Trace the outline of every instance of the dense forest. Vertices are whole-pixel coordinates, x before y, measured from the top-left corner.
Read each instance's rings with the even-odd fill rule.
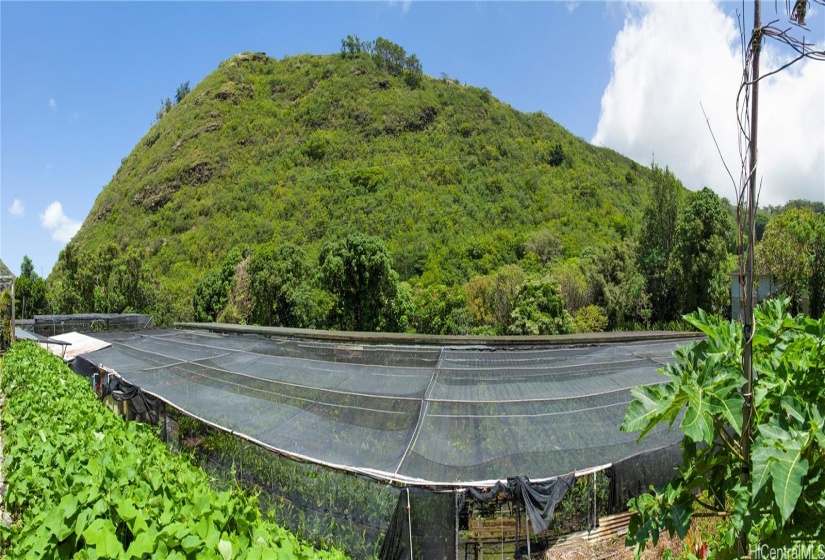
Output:
[[[495,99],[488,90],[425,75],[416,56],[384,38],[369,43],[347,36],[338,55],[300,55],[276,60],[257,52],[233,56],[190,91],[188,81],[160,105],[156,121],[101,192],[77,236],[66,246],[46,283],[25,260],[17,291],[28,298],[18,317],[41,312],[150,311],[159,323],[188,319],[302,327],[454,334],[544,334],[678,326],[680,315],[697,309],[729,314],[731,274],[736,266],[734,213],[729,203],[706,188],[690,193],[667,168],[641,166],[613,151],[588,145],[542,114],[523,114]],[[758,212],[759,267],[772,275],[797,306],[807,291],[812,313],[821,313],[825,268],[825,216],[821,203],[796,201]]]

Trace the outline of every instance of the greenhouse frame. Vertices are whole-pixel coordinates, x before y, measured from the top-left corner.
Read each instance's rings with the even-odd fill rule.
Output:
[[[211,473],[236,479],[261,492],[261,504],[289,528],[320,545],[341,547],[354,558],[431,559],[473,557],[486,535],[475,516],[488,515],[501,522],[502,530],[493,532],[504,548],[505,537],[534,551],[540,537],[571,530],[567,502],[580,500],[581,528],[594,529],[601,513],[621,511],[630,498],[671,477],[681,457],[679,432],[661,425],[637,443],[638,434],[619,431],[634,386],[662,383],[666,378],[655,371],[671,361],[675,347],[698,337],[697,333],[608,333],[546,337],[468,337],[335,332],[212,324],[180,324],[174,329],[93,334],[113,346],[77,358],[74,371],[89,377],[100,393],[128,406],[131,417],[162,424],[162,436],[172,445],[191,450]],[[514,519],[505,529],[504,518]]]

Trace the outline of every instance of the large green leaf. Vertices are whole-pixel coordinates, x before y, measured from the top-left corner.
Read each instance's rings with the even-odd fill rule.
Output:
[[[773,448],[765,445],[760,445],[759,441],[752,449],[751,459],[752,458],[752,492],[755,498],[770,478],[770,463],[773,456]]]
[[[708,404],[710,412],[715,415],[719,414],[725,419],[734,430],[737,435],[741,435],[742,425],[742,407],[744,400],[738,388],[729,383],[725,385],[711,385],[704,388],[709,402]]]
[[[659,406],[661,401],[658,386],[642,386],[631,389],[631,395],[635,398],[629,406],[620,430],[627,432],[642,431],[639,437],[640,440],[651,428],[653,423],[657,416]]]
[[[704,390],[702,387],[696,388],[684,386],[688,398],[688,402],[683,419],[681,424],[681,428],[687,437],[696,442],[702,441],[708,444],[712,443],[714,437],[713,432],[713,424],[708,403],[705,398]]]
[[[793,512],[802,490],[802,481],[808,471],[808,462],[802,455],[802,442],[794,440],[784,442],[784,449],[774,449],[774,456],[775,460],[770,462],[770,471],[776,503],[783,517],[783,521],[787,521]]]
[[[98,518],[83,532],[83,536],[88,544],[95,546],[95,550],[100,557],[109,558],[119,558],[124,556],[125,552],[122,545],[117,537],[115,527],[111,520]]]

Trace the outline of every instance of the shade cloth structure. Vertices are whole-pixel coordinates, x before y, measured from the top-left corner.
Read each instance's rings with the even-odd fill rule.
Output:
[[[156,330],[137,333],[96,333],[113,346],[81,357],[183,411],[282,454],[390,482],[429,487],[488,487],[518,475],[539,482],[582,470],[602,467],[679,443],[679,432],[663,426],[654,430],[643,440],[619,430],[634,386],[659,383],[666,379],[655,371],[670,360],[675,346],[686,341],[639,334],[638,341],[553,343],[523,345],[465,344],[363,343],[256,334],[231,334],[189,330]]]

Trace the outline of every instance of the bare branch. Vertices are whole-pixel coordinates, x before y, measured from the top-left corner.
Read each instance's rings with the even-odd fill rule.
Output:
[[[734,179],[727,164],[716,139],[711,126],[707,115],[701,102],[700,103],[700,107],[706,120],[706,122],[720,158],[733,184],[734,188],[734,192],[738,195],[738,184]]]

